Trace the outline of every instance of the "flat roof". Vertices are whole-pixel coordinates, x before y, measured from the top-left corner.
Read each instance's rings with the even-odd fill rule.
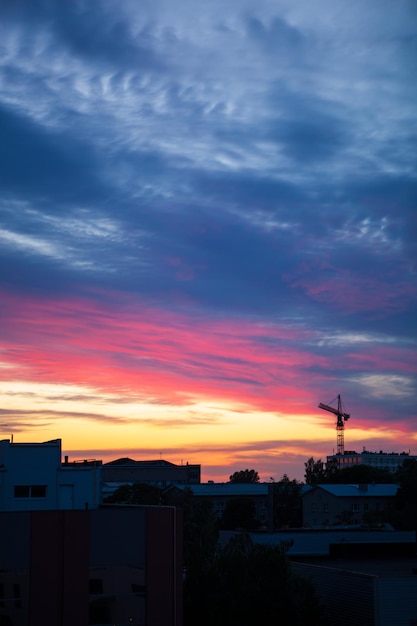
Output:
[[[323,567],[345,571],[354,572],[376,576],[380,578],[400,578],[417,577],[417,557],[387,558],[350,558],[318,557],[308,558],[300,557],[297,559],[293,559],[293,562],[307,565]]]

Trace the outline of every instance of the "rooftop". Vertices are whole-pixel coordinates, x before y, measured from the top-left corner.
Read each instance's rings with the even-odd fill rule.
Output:
[[[236,495],[268,495],[268,483],[237,483],[229,482],[227,483],[203,483],[190,486],[195,496],[211,496],[216,497]]]
[[[108,466],[132,466],[155,467],[175,467],[175,464],[161,459],[157,460],[146,460],[136,461],[127,457],[124,457],[108,462],[103,465]]]
[[[399,486],[395,484],[373,484],[366,484],[362,485],[358,484],[323,484],[317,485],[312,489],[321,489],[336,496],[343,497],[392,497],[396,495]]]

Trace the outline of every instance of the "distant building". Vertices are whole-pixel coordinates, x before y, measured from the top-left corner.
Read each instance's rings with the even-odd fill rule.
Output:
[[[101,461],[68,462],[68,456],[62,464],[61,445],[61,438],[41,443],[13,443],[8,440],[0,440],[0,511],[25,511],[97,508],[101,501]]]
[[[248,497],[253,500],[255,507],[255,515],[257,520],[261,526],[272,526],[273,504],[272,483],[219,483],[209,482],[191,486],[192,494],[197,498],[204,498],[208,499],[212,502],[214,511],[218,518],[221,519],[228,501],[237,497]]]
[[[103,493],[104,497],[110,495],[119,487],[124,484],[142,483],[157,486],[163,489],[171,485],[195,485],[200,483],[201,471],[201,466],[197,464],[193,464],[177,465],[164,460],[136,461],[129,458],[121,458],[116,460],[103,464],[102,470],[103,476]]]
[[[18,626],[87,626],[91,624],[128,624],[134,626],[180,626],[182,622],[182,535],[183,529],[182,512],[172,507],[106,506],[97,509],[80,511],[34,511],[0,512],[0,623]]]
[[[382,513],[392,502],[398,490],[398,486],[394,484],[351,485],[347,484],[322,484],[305,491],[302,497],[303,517],[303,525],[314,528],[345,524],[361,524],[368,513]]]
[[[335,454],[327,457],[327,466],[336,465],[337,469],[342,469],[362,464],[381,469],[387,470],[394,473],[402,466],[405,460],[417,460],[417,456],[405,452],[397,453],[373,452],[365,451],[359,453],[354,451],[346,451],[342,454]]]

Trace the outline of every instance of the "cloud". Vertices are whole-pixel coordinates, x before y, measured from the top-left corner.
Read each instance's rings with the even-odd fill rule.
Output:
[[[415,37],[412,4],[371,0],[364,5],[319,0],[316,7],[307,2],[209,2],[197,8],[188,0],[114,4],[111,0],[63,3],[46,0],[3,0],[0,10],[0,188],[0,299],[1,381],[39,384],[39,396],[5,395],[8,402],[43,401],[38,410],[78,415],[92,426],[88,414],[130,419],[133,402],[150,411],[146,428],[162,431],[170,423],[184,435],[202,429],[232,428],[236,416],[262,411],[261,425],[286,415],[322,426],[316,407],[319,399],[340,393],[351,398],[358,430],[368,418],[374,428],[396,424],[411,434],[414,414],[409,395],[415,387],[416,224],[415,113]],[[60,386],[49,394],[45,385]],[[220,406],[219,415],[207,407]]]
[[[56,424],[60,420],[70,419],[73,420],[98,420],[103,423],[113,422],[114,423],[124,423],[126,420],[122,418],[117,418],[103,414],[79,412],[80,411],[46,410],[24,410],[0,409],[0,416],[4,416],[4,418],[11,421],[10,427],[15,429],[15,425],[20,431],[24,426],[26,430],[29,424],[35,425],[40,422],[45,427],[45,420],[53,420]],[[21,417],[26,418],[31,421],[21,422]]]
[[[152,307],[144,303],[124,301],[121,294],[100,305],[92,299],[40,301],[26,298],[18,307],[16,297],[3,294],[2,326],[9,340],[3,339],[3,362],[12,367],[22,364],[21,376],[23,380],[34,380],[40,383],[72,384],[77,388],[90,387],[93,401],[99,388],[105,403],[113,403],[121,393],[135,401],[188,406],[200,399],[216,398],[226,404],[235,404],[239,411],[248,408],[296,415],[298,411],[312,412],[326,376],[350,387],[352,396],[356,394],[363,396],[361,389],[373,370],[386,377],[408,376],[408,386],[415,377],[416,366],[413,350],[406,345],[391,345],[388,337],[385,344],[369,335],[367,343],[351,335],[348,342],[324,342],[320,333],[308,331],[296,323],[265,324],[248,320],[194,318]],[[80,395],[69,388],[67,394],[53,394],[55,401]],[[392,419],[389,407],[384,407],[378,420]],[[408,395],[404,394],[404,418],[409,410]],[[9,368],[0,369],[0,376],[7,380]],[[401,405],[397,397],[396,414],[401,415]],[[19,337],[20,348],[13,347]]]

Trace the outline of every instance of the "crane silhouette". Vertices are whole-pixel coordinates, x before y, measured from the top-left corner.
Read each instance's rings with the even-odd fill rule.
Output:
[[[343,410],[341,398],[340,393],[335,400],[337,400],[337,409],[327,404],[321,403],[317,406],[322,409],[330,412],[336,415],[337,419],[336,423],[337,441],[337,454],[344,454],[344,422],[350,418],[350,414],[344,412]]]

